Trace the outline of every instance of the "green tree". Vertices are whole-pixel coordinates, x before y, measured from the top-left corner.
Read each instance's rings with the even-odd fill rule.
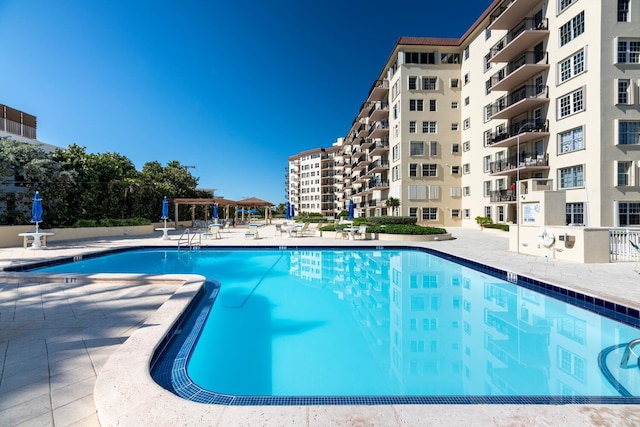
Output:
[[[392,197],[389,197],[386,201],[385,203],[388,208],[391,208],[392,214],[392,215],[396,215],[397,214],[397,210],[400,205],[400,200],[396,198]]]

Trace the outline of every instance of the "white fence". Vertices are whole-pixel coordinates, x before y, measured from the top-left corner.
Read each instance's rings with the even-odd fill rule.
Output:
[[[636,261],[640,259],[640,251],[636,250],[630,242],[631,242],[640,247],[640,229],[609,229],[610,259],[611,262],[618,261]]]

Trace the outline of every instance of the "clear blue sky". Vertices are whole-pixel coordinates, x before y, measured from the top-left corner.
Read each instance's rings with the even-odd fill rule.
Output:
[[[111,0],[0,0],[0,34],[3,62],[0,77],[0,103],[38,116],[38,140],[64,148],[73,143],[86,147],[89,153],[118,152],[132,160],[139,171],[147,161],[157,160],[164,165],[173,159],[196,168],[189,171],[198,178],[200,188],[217,188],[216,194],[234,200],[255,196],[278,204],[285,200],[284,173],[288,156],[313,148],[328,147],[339,137],[345,136],[354,117],[400,36],[459,38],[490,4],[491,0],[414,1],[342,0],[239,0],[225,1]]]

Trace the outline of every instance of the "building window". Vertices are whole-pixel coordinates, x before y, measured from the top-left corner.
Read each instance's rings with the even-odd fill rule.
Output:
[[[437,216],[437,208],[433,207],[426,207],[422,209],[422,219],[426,221],[435,221],[438,219]]]
[[[497,218],[498,222],[502,223],[503,222],[505,221],[504,214],[504,206],[498,206]]]
[[[463,188],[463,196],[470,196],[470,186],[466,186],[464,187]]]
[[[422,176],[425,177],[437,177],[437,165],[435,164],[422,164]]]
[[[417,77],[415,76],[409,76],[408,83],[408,89],[411,90],[416,90],[417,88]]]
[[[620,202],[618,206],[619,224],[620,227],[635,225],[640,225],[640,202]]]
[[[460,210],[458,209],[452,209],[451,212],[451,217],[454,218],[459,218],[460,216]]]
[[[438,155],[438,142],[436,141],[430,141],[429,145],[430,155],[431,156],[433,157]]]
[[[560,169],[559,172],[560,177],[559,180],[561,189],[575,188],[584,186],[584,171],[583,165],[574,166]]]
[[[640,143],[640,121],[619,121],[618,126],[618,144],[623,145],[636,145]]]
[[[564,96],[560,97],[558,101],[559,103],[558,107],[559,109],[559,118],[563,118],[582,111],[584,110],[584,89],[582,88]]]
[[[486,106],[485,107],[485,114],[484,121],[485,123],[490,120],[491,120],[493,108],[491,104],[490,104]]]
[[[416,133],[416,121],[410,121],[409,124],[409,133]]]
[[[584,11],[582,11],[568,22],[560,27],[560,43],[562,47],[569,42],[574,39],[585,31],[584,18]]]
[[[464,209],[463,212],[463,218],[466,219],[470,219],[470,209]]]
[[[471,164],[467,163],[463,165],[463,174],[469,174],[470,172],[470,165]]]
[[[618,79],[617,84],[617,105],[628,105],[632,103],[631,90],[631,83],[630,79]]]
[[[409,210],[409,216],[412,217],[417,217],[417,208],[415,207],[410,207]]]
[[[561,154],[570,152],[580,150],[584,148],[584,134],[583,127],[580,127],[573,129],[560,133],[558,137],[559,139],[559,152]]]
[[[470,73],[466,73],[464,76],[464,85],[468,84],[469,82],[470,84]]]
[[[463,129],[469,129],[470,125],[470,118],[466,118],[463,122]]]
[[[424,147],[424,142],[420,141],[411,141],[410,144],[410,155],[413,156],[424,156],[425,152]]]
[[[456,154],[460,153],[460,145],[458,143],[455,143],[451,144],[451,152],[452,154]]]
[[[436,133],[436,122],[434,121],[423,121],[422,124],[422,132],[425,133]]]
[[[469,46],[465,47],[465,48],[463,52],[464,58],[465,60],[469,59]]]
[[[491,191],[491,181],[484,181],[483,185],[484,193],[484,197],[490,197]]]
[[[559,0],[558,14],[564,10],[572,4],[578,0]]]
[[[585,56],[584,49],[582,49],[570,57],[559,63],[559,68],[560,82],[564,82],[580,74],[585,71],[585,61],[584,63]]]
[[[437,78],[435,77],[423,77],[422,80],[423,85],[422,89],[425,90],[437,90]]]
[[[468,106],[470,102],[470,98],[468,96],[464,98],[464,105],[467,106]]]
[[[470,151],[470,141],[467,141],[463,142],[463,151],[465,152]]]
[[[417,164],[410,164],[409,167],[409,176],[412,177],[417,177]]]
[[[617,15],[617,21],[620,22],[629,22],[629,5],[630,1],[628,0],[618,0]]]
[[[410,111],[424,111],[423,100],[410,99]]]
[[[485,173],[490,171],[491,167],[491,157],[490,155],[483,157],[483,164],[484,168],[483,170]]]
[[[456,101],[452,101],[451,104],[451,108],[454,109],[458,109],[458,102]]]
[[[491,207],[489,206],[485,206],[484,211],[485,211],[485,215],[484,216],[488,218],[492,218],[491,213]]]
[[[640,63],[640,40],[634,39],[628,39],[620,40],[619,38],[617,45],[617,63],[629,63],[636,64]]]
[[[584,203],[566,203],[566,225],[584,225]]]
[[[440,63],[443,64],[459,64],[460,62],[460,55],[457,53],[441,53],[441,58]]]
[[[392,169],[392,180],[395,181],[399,180],[400,179],[399,166],[394,166]]]
[[[616,186],[627,186],[631,185],[631,179],[632,161],[617,161],[617,177]]]
[[[492,134],[491,130],[486,130],[483,135],[484,135],[484,146],[486,147],[492,145],[493,141]]]
[[[405,52],[405,63],[410,64],[410,63],[417,64],[435,64],[435,52]]]
[[[397,144],[392,147],[392,158],[395,162],[395,160],[399,160],[399,144]]]
[[[451,166],[451,174],[454,175],[459,175],[460,173],[460,167],[458,166]]]
[[[432,99],[430,100],[429,101],[429,111],[434,112],[437,110],[437,104],[436,100]]]
[[[459,125],[458,123],[452,123],[451,128],[452,131],[458,131]]]
[[[453,88],[458,88],[459,86],[459,79],[457,78],[454,78],[450,79],[450,87]]]

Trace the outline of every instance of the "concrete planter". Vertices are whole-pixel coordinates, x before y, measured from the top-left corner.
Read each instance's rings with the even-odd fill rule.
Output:
[[[452,238],[450,233],[434,235],[410,235],[396,234],[374,233],[366,233],[366,240],[373,240],[387,241],[420,242],[431,241],[450,240]],[[321,237],[330,238],[335,239],[335,231],[321,231],[320,233]]]

